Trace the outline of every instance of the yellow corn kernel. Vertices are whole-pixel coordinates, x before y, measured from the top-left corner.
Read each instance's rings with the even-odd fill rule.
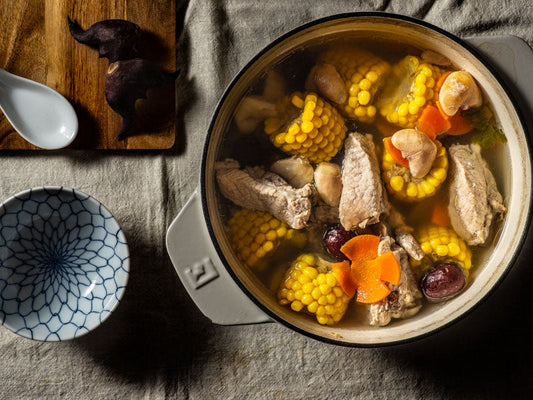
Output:
[[[308,133],[312,131],[314,127],[313,123],[310,121],[303,121],[301,125],[301,130],[306,133]]]
[[[409,105],[408,103],[404,103],[400,105],[397,110],[399,118],[400,117],[406,117],[409,111]]]
[[[426,101],[425,97],[421,96],[416,96],[414,100],[415,104],[419,107],[423,107],[425,105]]]
[[[377,73],[375,71],[371,71],[366,74],[365,78],[372,82],[376,82],[377,81],[379,77]]]
[[[365,78],[363,78],[359,83],[359,87],[361,90],[362,91],[367,91],[371,88],[372,84],[373,83],[369,80]],[[370,93],[369,94],[370,96]]]
[[[316,94],[314,93],[310,93],[306,95],[306,99],[305,100],[308,106],[314,108],[316,105],[317,100],[318,102],[318,98]]]
[[[461,251],[461,250],[458,244],[454,243],[449,243],[448,246],[448,254],[452,257],[457,256]]]
[[[390,179],[390,184],[394,191],[401,191],[403,188],[404,183],[404,179],[400,176],[395,176]]]
[[[427,177],[429,178],[425,180],[420,183],[421,188],[422,186],[422,190],[426,195],[430,196],[434,194],[435,190],[435,186],[432,184],[431,184],[429,180],[435,178]]]
[[[291,100],[291,103],[298,108],[303,108],[304,106],[304,100],[300,97],[296,95],[294,95]]]
[[[315,316],[316,320],[321,324],[331,325],[340,321],[345,313],[350,297],[348,297],[340,287],[334,274],[332,271],[319,273],[316,263],[318,259],[312,255],[308,254],[302,254],[294,260],[289,268],[285,273],[283,279],[277,292],[277,296],[279,304],[284,306],[289,305],[295,312],[305,311]],[[302,285],[302,281],[307,282]]]
[[[367,90],[363,90],[358,93],[358,97],[357,98],[360,105],[365,106],[369,104],[371,99],[371,95],[369,91]],[[369,82],[371,81],[366,80]]]
[[[418,190],[416,184],[409,182],[407,186],[406,194],[410,197],[416,197],[418,193]]]
[[[416,84],[413,91],[413,94],[418,97],[423,98],[424,95],[426,91],[426,85],[422,84]]]
[[[316,314],[318,307],[319,307],[318,302],[314,301],[312,303],[308,305],[307,309],[310,313],[315,314]],[[283,298],[279,300],[279,302],[282,306],[283,305],[289,304],[289,302]]]

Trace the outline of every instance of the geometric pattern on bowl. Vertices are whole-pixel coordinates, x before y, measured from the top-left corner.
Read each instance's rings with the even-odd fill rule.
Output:
[[[75,338],[88,332],[102,323],[119,303],[127,283],[129,271],[129,252],[125,237],[117,222],[106,208],[92,197],[76,190],[53,186],[28,189],[12,197],[0,205],[0,320],[3,325],[19,335],[40,341],[60,341]]]

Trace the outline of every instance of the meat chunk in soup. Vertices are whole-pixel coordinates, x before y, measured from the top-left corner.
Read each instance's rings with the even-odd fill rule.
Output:
[[[334,224],[339,223],[339,211],[338,207],[330,206],[326,204],[319,200],[313,208],[313,213],[311,217],[311,221],[315,223],[322,224]]]
[[[414,229],[405,222],[403,215],[391,206],[386,221],[387,225],[394,231],[394,234],[397,244],[403,248],[408,254],[412,258],[419,261],[425,256],[419,244],[413,235]]]
[[[316,192],[312,184],[307,184],[300,188],[295,188],[291,186],[281,177],[271,172],[266,171],[259,167],[248,167],[242,170],[237,160],[227,159],[225,161],[217,162],[215,166],[217,181],[222,195],[237,205],[249,209],[268,212],[295,229],[301,229],[305,227],[311,214],[312,206],[312,199]]]
[[[352,230],[356,228],[363,228],[369,225],[379,222],[381,214],[385,213],[388,207],[385,190],[381,180],[379,167],[372,138],[353,131],[347,138],[345,142],[345,153],[342,174],[342,189],[339,208],[339,214],[341,223],[346,230]]]
[[[502,197],[497,188],[495,180],[487,165],[486,161],[482,158],[480,146],[476,144],[468,145],[452,145],[449,150],[450,162],[450,177],[448,210],[453,228],[469,245],[479,245],[485,243],[490,231],[491,223],[495,217],[505,212]]]
[[[384,326],[390,323],[393,318],[401,319],[410,317],[414,315],[420,310],[422,295],[418,289],[414,278],[412,274],[406,251],[395,244],[393,238],[386,237],[381,240],[377,255],[381,255],[389,251],[393,252],[400,265],[401,273],[399,283],[391,288],[391,292],[386,298],[381,301],[368,306],[368,310],[369,324],[373,326]]]

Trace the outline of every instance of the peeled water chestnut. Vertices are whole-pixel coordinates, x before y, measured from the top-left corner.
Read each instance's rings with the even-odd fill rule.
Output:
[[[462,268],[456,263],[452,262],[448,262],[437,265],[431,268],[425,272],[420,281],[420,289],[429,301],[436,302],[447,300],[458,294],[466,286],[466,277]]]

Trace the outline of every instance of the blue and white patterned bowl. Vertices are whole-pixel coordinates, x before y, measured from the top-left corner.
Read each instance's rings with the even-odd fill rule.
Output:
[[[0,205],[0,320],[4,326],[24,337],[45,341],[62,341],[80,336],[95,328],[105,320],[119,303],[127,284],[129,269],[129,252],[125,237],[117,222],[106,208],[92,197],[76,190],[56,186],[30,189],[12,197]]]

